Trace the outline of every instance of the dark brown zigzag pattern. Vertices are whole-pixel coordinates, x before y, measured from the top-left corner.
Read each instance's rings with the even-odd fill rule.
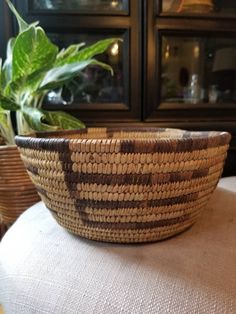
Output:
[[[80,217],[84,224],[91,227],[95,227],[95,225],[99,226],[103,228],[113,228],[111,223],[90,222],[87,214],[85,210],[86,207],[99,208],[107,208],[111,209],[122,208],[127,208],[138,207],[136,208],[145,207],[152,207],[172,205],[178,203],[184,203],[193,201],[198,198],[198,193],[194,193],[187,195],[178,197],[174,197],[166,199],[155,200],[147,201],[133,201],[119,202],[99,201],[81,200],[77,199],[74,203],[75,207],[78,211],[78,213],[81,213]],[[71,178],[68,174],[68,169],[63,169],[65,177],[65,182],[69,191],[71,192],[71,199],[74,199],[73,194],[73,190],[74,184]],[[143,224],[141,223],[136,224],[132,224],[133,228],[138,228],[142,229],[147,228],[154,228],[158,226],[158,221],[154,222],[151,222]],[[171,218],[168,223],[168,219],[163,220],[160,224],[164,225],[164,223],[169,225],[178,223],[176,219]],[[117,224],[115,224],[115,229],[119,228]],[[87,176],[87,174],[84,174],[84,180]],[[183,219],[187,220],[187,216]],[[64,154],[62,158],[64,161]],[[60,158],[60,152],[59,154],[59,160]],[[64,164],[62,161],[62,167]],[[180,216],[178,219],[182,219]],[[202,172],[199,174],[202,175]],[[137,178],[139,177],[137,174]]]
[[[147,185],[166,183],[180,182],[188,180],[206,177],[210,169],[206,168],[204,169],[199,169],[192,171],[179,172],[171,173],[147,174],[115,174],[117,175],[109,174],[99,174],[79,173],[75,173],[67,171],[66,175],[66,179],[68,183],[68,185],[70,181],[70,187],[72,187],[72,183],[76,184],[81,182],[86,183],[91,183],[111,185],[132,185],[136,184]]]
[[[160,199],[151,200],[135,201],[99,201],[93,200],[77,199],[75,203],[75,207],[76,207],[78,211],[80,211],[84,212],[86,208],[86,207],[95,208],[93,209],[107,208],[110,210],[115,210],[119,208],[146,208],[155,207],[168,206],[178,204],[182,204],[194,201],[198,199],[198,192],[197,192],[189,194],[176,197],[171,197]]]
[[[187,221],[190,217],[189,213],[188,214],[178,217],[167,219],[162,219],[157,221],[143,222],[139,222],[133,223],[129,222],[121,223],[117,223],[99,222],[89,221],[83,220],[84,225],[87,225],[92,228],[110,229],[113,230],[135,230],[152,229],[160,227],[169,226],[181,223]],[[53,209],[49,208],[48,208],[54,215],[57,214]]]

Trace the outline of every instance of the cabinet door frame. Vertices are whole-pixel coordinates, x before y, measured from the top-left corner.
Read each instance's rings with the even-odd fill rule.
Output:
[[[236,105],[222,106],[222,108],[214,108],[214,113],[209,106],[205,108],[202,105],[199,109],[196,104],[195,106],[178,103],[173,104],[163,105],[161,103],[161,46],[162,36],[196,36],[213,37],[216,33],[221,37],[225,36],[236,38],[236,21],[232,24],[227,21],[220,21],[217,19],[204,20],[195,18],[178,16],[173,18],[169,17],[157,16],[153,14],[155,5],[154,0],[150,1],[146,0],[145,5],[145,11],[146,27],[144,40],[146,48],[145,54],[146,74],[144,81],[144,103],[147,105],[143,107],[144,121],[149,122],[170,123],[170,125],[184,125],[191,128],[192,126],[201,127],[205,123],[209,126],[215,127],[214,121],[217,121],[217,125],[222,128],[226,123],[231,126],[236,120]]]
[[[128,0],[123,0],[124,4],[124,8],[121,10],[115,10],[110,9],[108,15],[108,11],[97,10],[91,11],[87,9],[82,9],[66,10],[55,10],[39,9],[39,10],[32,8],[30,4],[26,1],[22,2],[22,6],[24,6],[24,11],[28,13],[30,15],[44,15],[49,13],[50,11],[50,14],[59,15],[66,15],[64,14],[71,15],[99,15],[104,16],[102,15],[107,15],[112,16],[110,15],[119,16],[129,15],[130,9],[130,1]]]
[[[6,55],[7,45],[8,39],[12,36],[13,30],[13,20],[11,12],[9,10],[7,5],[5,1],[0,1],[0,46],[0,56],[4,62]],[[3,29],[4,31],[4,32],[2,31]]]

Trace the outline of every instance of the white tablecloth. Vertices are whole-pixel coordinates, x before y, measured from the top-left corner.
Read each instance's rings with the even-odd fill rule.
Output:
[[[192,228],[181,234],[168,240],[152,244],[134,245],[119,245],[89,241],[72,235],[56,224],[50,214],[41,202],[26,211],[6,234],[0,245],[0,301],[3,305],[6,314],[41,313],[65,314],[82,313],[104,313],[108,314],[125,313],[156,313],[208,313],[236,313],[236,177],[230,177],[221,180],[207,208],[198,221]]]

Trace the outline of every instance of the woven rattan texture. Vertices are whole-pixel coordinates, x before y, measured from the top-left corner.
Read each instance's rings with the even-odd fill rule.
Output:
[[[39,199],[37,192],[34,185],[30,179],[28,174],[20,157],[19,151],[16,146],[1,146],[0,149],[0,219],[3,224],[6,225],[12,224],[23,211],[37,202]]]
[[[17,144],[20,148],[22,158],[35,185],[42,199],[57,221],[71,232],[90,239],[105,241],[128,243],[156,241],[172,236],[186,229],[194,223],[209,199],[216,186],[221,175],[228,148],[230,137],[229,133],[211,132],[193,132],[171,129],[157,129],[153,128],[139,129],[132,128],[126,129],[115,129],[97,128],[78,131],[73,131],[53,133],[44,133],[37,137],[17,137]]]

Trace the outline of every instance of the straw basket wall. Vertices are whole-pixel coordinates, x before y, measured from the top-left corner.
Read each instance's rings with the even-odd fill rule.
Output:
[[[59,224],[66,228],[71,232],[90,239],[115,242],[128,243],[155,241],[172,236],[186,229],[194,223],[205,206],[216,186],[221,175],[231,135],[227,133],[213,132],[190,132],[172,129],[157,129],[153,128],[135,129],[94,128],[77,131],[69,131],[62,133],[49,133],[39,134],[35,137],[17,137],[16,141],[27,169],[42,199]]]
[[[35,187],[29,177],[22,161],[18,150],[16,146],[9,146],[5,145],[0,147],[0,219],[4,228],[8,225],[12,224],[21,213],[26,209],[38,201],[39,197],[35,188]]]

